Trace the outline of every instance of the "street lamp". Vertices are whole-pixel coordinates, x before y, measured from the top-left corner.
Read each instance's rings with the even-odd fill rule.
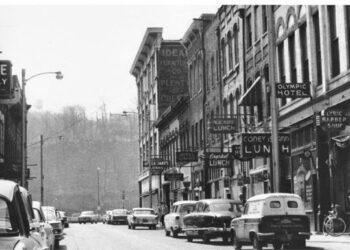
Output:
[[[59,80],[63,78],[63,74],[59,71],[53,72],[44,72],[36,74],[28,78],[26,78],[26,73],[25,69],[22,69],[22,159],[21,184],[22,186],[27,188],[26,181],[25,173],[26,171],[26,141],[27,133],[26,129],[27,119],[27,106],[25,92],[25,87],[28,81],[36,77],[47,74],[55,74],[57,79]]]
[[[97,196],[98,202],[97,211],[99,215],[100,213],[100,196],[99,192],[100,194],[99,187],[99,175],[100,169],[98,166],[97,171]]]

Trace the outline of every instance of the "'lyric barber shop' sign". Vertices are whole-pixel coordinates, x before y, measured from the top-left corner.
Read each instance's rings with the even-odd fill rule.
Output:
[[[272,138],[271,133],[242,133],[242,157],[252,157],[263,156],[265,157],[271,155],[272,149]],[[278,135],[279,149],[280,153],[286,155],[290,155],[291,151],[290,140],[290,135],[287,133],[279,133]]]
[[[230,153],[207,153],[206,158],[207,162],[207,166],[210,168],[230,168],[231,166],[232,158],[232,154]]]

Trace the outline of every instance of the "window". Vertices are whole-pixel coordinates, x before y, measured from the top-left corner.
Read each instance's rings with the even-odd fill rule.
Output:
[[[266,91],[266,96],[267,104],[266,111],[267,117],[270,117],[271,115],[271,91]],[[269,82],[269,68],[267,65],[264,69],[264,72],[266,86]]]
[[[309,67],[308,62],[309,64],[308,55],[308,51],[307,42],[308,38],[307,37],[306,26],[306,22],[300,26],[300,38],[301,54],[301,58],[302,74],[303,82],[309,82]],[[296,78],[296,71],[295,73],[295,80]]]
[[[194,72],[193,77],[194,78],[193,83],[193,93],[195,96],[197,92],[198,76],[198,62],[196,59],[194,62],[194,70],[193,68]]]
[[[266,5],[262,5],[262,25],[263,33],[267,32],[267,16]]]
[[[278,61],[279,71],[280,81],[281,83],[285,83],[285,77],[284,60],[284,46],[282,41],[278,46],[277,48],[278,52]],[[286,104],[286,98],[281,98],[281,104],[282,106]]]
[[[251,15],[249,14],[246,18],[247,36],[247,48],[250,48],[252,45],[252,30],[251,19]]]
[[[328,15],[329,28],[331,51],[331,76],[333,77],[337,76],[340,72],[339,53],[339,48],[337,32],[336,19],[336,6],[332,5],[328,6],[327,5]]]
[[[203,119],[200,119],[199,128],[199,141],[200,139],[199,144],[201,148],[203,145]]]
[[[350,41],[350,7],[348,4],[347,6],[345,6],[346,16],[346,20],[347,36],[347,41]],[[348,59],[348,68],[350,68],[350,45],[348,45],[348,55],[347,53]]]
[[[10,220],[10,217],[8,205],[5,200],[1,199],[0,200],[0,234],[5,234],[12,232],[14,228],[13,227]]]
[[[270,204],[270,208],[280,208],[281,206],[281,205],[280,201],[271,201]]]
[[[222,62],[222,74],[225,75],[226,73],[226,47],[224,39],[223,38],[221,42],[221,46]]]
[[[298,208],[298,203],[295,201],[287,201],[287,206],[290,208]]]
[[[197,149],[198,147],[198,123],[196,123],[195,126],[195,145]]]
[[[254,35],[255,37],[254,38],[256,42],[259,38],[259,34],[260,36],[259,32],[258,21],[259,23],[258,18],[258,8],[259,6],[257,5],[255,6],[254,7]]]
[[[316,80],[318,86],[322,84],[322,73],[321,54],[320,35],[319,18],[319,14],[317,11],[312,17],[314,28],[315,45],[316,55],[316,62],[317,80]]]
[[[234,25],[233,33],[234,49],[234,61],[235,65],[239,63],[239,49],[238,51],[239,47],[238,34],[238,29],[237,25]]]
[[[229,32],[228,35],[228,55],[229,69],[232,70],[233,68],[233,57],[232,42],[233,41],[232,38],[231,32]]]
[[[193,67],[191,63],[189,71],[189,82],[190,92],[191,98],[194,94],[193,93]]]
[[[295,57],[295,36],[293,32],[292,34],[288,36],[288,44],[290,68],[290,78],[292,83],[296,83],[297,81],[297,73]]]
[[[211,85],[213,88],[215,81],[215,76],[214,78],[215,74],[215,67],[214,56],[211,57],[211,63],[210,65],[211,69],[210,67],[211,77]]]
[[[195,145],[195,140],[194,129],[194,125],[192,125],[191,130],[191,137],[192,140],[191,143],[192,141],[191,145],[193,149]]]

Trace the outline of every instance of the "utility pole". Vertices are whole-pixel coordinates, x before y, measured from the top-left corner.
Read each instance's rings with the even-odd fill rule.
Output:
[[[43,145],[44,141],[43,139],[43,135],[40,135],[40,182],[41,185],[40,190],[41,198],[40,200],[42,205],[44,205],[44,187],[43,180],[44,182],[43,165]]]
[[[269,59],[269,81],[271,93],[270,99],[271,101],[271,122],[272,152],[271,162],[272,184],[273,182],[272,188],[272,192],[280,192],[280,168],[279,153],[278,130],[278,108],[277,103],[275,81],[276,73],[275,75],[276,62],[275,58],[276,58],[275,26],[274,11],[274,5],[267,5],[268,25],[268,37]]]

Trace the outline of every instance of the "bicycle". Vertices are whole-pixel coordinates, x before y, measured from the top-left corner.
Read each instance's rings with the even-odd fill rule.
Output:
[[[323,233],[327,235],[329,234],[330,235],[334,237],[340,236],[344,234],[346,230],[346,224],[344,220],[336,215],[334,211],[329,211],[327,216],[325,218],[323,224]]]

